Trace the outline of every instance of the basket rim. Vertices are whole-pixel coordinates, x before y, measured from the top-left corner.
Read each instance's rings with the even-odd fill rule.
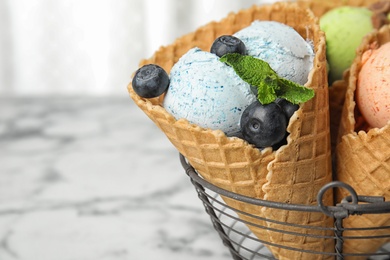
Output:
[[[228,197],[235,200],[254,205],[284,210],[307,212],[320,212],[334,218],[345,218],[350,215],[375,214],[390,213],[390,201],[385,201],[385,197],[375,196],[359,196],[351,186],[345,183],[338,181],[333,181],[323,186],[319,191],[317,197],[317,205],[312,205],[296,204],[272,201],[255,198],[229,191],[212,184],[200,176],[196,171],[187,161],[185,157],[180,153],[180,162],[186,173],[192,180],[201,186],[210,190],[222,196]],[[351,194],[335,205],[324,205],[322,199],[326,191],[332,188],[342,188],[346,189]],[[359,204],[359,202],[363,202],[365,204]]]

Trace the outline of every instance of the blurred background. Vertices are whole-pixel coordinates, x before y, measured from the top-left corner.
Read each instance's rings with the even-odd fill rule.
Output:
[[[41,95],[126,95],[126,87],[140,59],[150,57],[159,46],[169,44],[176,38],[212,20],[219,20],[230,12],[256,4],[275,2],[271,0],[117,0],[71,0],[63,1],[41,0],[0,0],[0,96]]]
[[[158,128],[135,104],[128,95],[126,88],[141,59],[150,57],[160,46],[169,44],[177,38],[213,20],[220,20],[232,11],[271,2],[264,0],[34,0],[0,0],[0,260],[96,260],[160,259],[181,260],[226,260],[232,258],[214,230],[201,202],[179,162],[178,152]]]

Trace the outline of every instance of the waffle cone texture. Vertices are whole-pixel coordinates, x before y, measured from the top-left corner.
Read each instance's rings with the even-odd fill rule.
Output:
[[[315,16],[320,17],[332,9],[343,6],[368,6],[375,3],[381,1],[379,0],[325,0],[327,1],[321,0],[298,0],[299,5],[303,7],[308,8],[313,12]]]
[[[337,179],[351,185],[359,195],[382,196],[387,200],[390,200],[390,123],[381,128],[374,128],[367,131],[356,131],[356,124],[359,118],[354,97],[359,73],[362,65],[362,56],[365,51],[371,48],[374,44],[380,46],[390,41],[390,26],[384,26],[379,30],[373,32],[365,37],[357,51],[357,55],[349,71],[344,76],[344,80],[338,84],[344,84],[347,88],[340,126],[339,141],[336,151]],[[367,214],[359,216],[352,216],[346,219],[344,223],[345,227],[351,229],[365,227],[382,227],[390,225],[390,218],[389,214],[379,214],[373,215]],[[389,240],[387,237],[383,239],[369,239],[359,240],[347,239],[344,243],[345,253],[373,253],[377,251],[379,247]],[[344,232],[346,236],[371,236],[388,234],[388,230],[363,231],[352,230]],[[338,196],[343,197],[350,194],[343,192]],[[360,259],[355,256],[350,259]]]
[[[152,58],[141,61],[140,66],[151,63],[160,65],[168,72],[183,54],[195,46],[207,51],[218,36],[226,34],[232,34],[248,26],[255,20],[268,20],[281,22],[292,27],[305,38],[309,39],[314,43],[315,49],[314,64],[306,86],[315,90],[315,98],[301,105],[299,109],[293,116],[287,129],[289,133],[288,144],[273,152],[270,147],[260,151],[241,139],[227,136],[220,130],[205,129],[190,123],[184,119],[177,120],[161,106],[162,98],[144,99],[135,94],[130,83],[128,87],[130,95],[135,102],[163,132],[180,153],[183,154],[200,175],[209,182],[223,189],[253,198],[294,204],[317,205],[316,197],[318,190],[332,179],[329,123],[328,90],[326,70],[325,35],[320,31],[317,18],[308,10],[291,3],[277,3],[272,5],[257,6],[231,14],[219,22],[212,22],[178,39],[171,45],[160,48]],[[331,259],[328,255],[311,254],[309,251],[334,252],[334,242],[332,238],[324,238],[320,236],[332,235],[333,220],[318,212],[299,212],[267,208],[245,203],[224,196],[225,203],[236,210],[242,221],[251,222],[246,224],[258,238],[263,241],[277,259]],[[333,195],[328,191],[323,200],[325,204],[333,204]],[[311,229],[281,225],[285,222],[297,225],[316,227]],[[286,234],[286,231],[299,233],[299,235]],[[296,251],[305,249],[307,252]],[[309,232],[312,236],[306,236]]]

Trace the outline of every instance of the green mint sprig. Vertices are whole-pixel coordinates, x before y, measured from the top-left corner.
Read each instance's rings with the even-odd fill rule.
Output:
[[[263,105],[271,103],[278,97],[283,98],[294,104],[304,103],[314,97],[315,91],[306,87],[278,76],[276,72],[271,68],[267,62],[253,57],[236,53],[228,53],[221,57],[220,61],[224,62],[232,67],[240,78],[249,84],[256,87],[258,91],[257,98]]]

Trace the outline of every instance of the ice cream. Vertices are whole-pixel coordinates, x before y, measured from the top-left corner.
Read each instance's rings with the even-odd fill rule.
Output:
[[[250,85],[244,81],[234,72],[233,68],[219,61],[219,57],[209,52],[203,51],[198,48],[193,48],[184,55],[179,60],[173,67],[170,73],[171,82],[163,102],[163,107],[177,119],[184,118],[193,123],[205,128],[209,128],[215,130],[220,129],[228,135],[233,135],[239,132],[240,128],[239,123],[242,112],[252,103],[256,100],[256,96],[252,91]]]
[[[311,44],[300,36],[293,28],[281,23],[273,21],[255,21],[249,26],[234,34],[235,36],[243,41],[247,49],[247,54],[265,61],[276,71],[279,76],[303,85],[307,82],[309,73],[312,67],[314,55],[313,49]]]
[[[380,128],[386,125],[390,119],[390,43],[386,43],[377,49],[365,51],[362,60],[362,67],[358,77],[358,82],[356,92],[356,99],[358,107],[364,118],[370,126]]]
[[[331,83],[336,80],[342,78],[343,73],[351,64],[355,56],[355,52],[363,37],[368,33],[374,29],[371,20],[372,12],[364,7],[358,7],[345,6],[333,9],[322,16],[320,20],[321,29],[326,33],[327,53],[327,57],[329,68],[329,82]]]
[[[242,80],[230,66],[221,62],[219,57],[212,53],[193,48],[186,53],[173,67],[170,73],[170,85],[163,101],[163,107],[177,119],[183,118],[204,128],[217,129],[221,130],[229,136],[236,135],[240,132],[240,119],[244,110],[257,99],[250,84]],[[281,23],[270,21],[255,21],[248,27],[233,35],[245,43],[247,55],[266,61],[279,76],[303,85],[307,82],[309,73],[313,65],[314,52],[310,43],[306,41],[292,28]]]

